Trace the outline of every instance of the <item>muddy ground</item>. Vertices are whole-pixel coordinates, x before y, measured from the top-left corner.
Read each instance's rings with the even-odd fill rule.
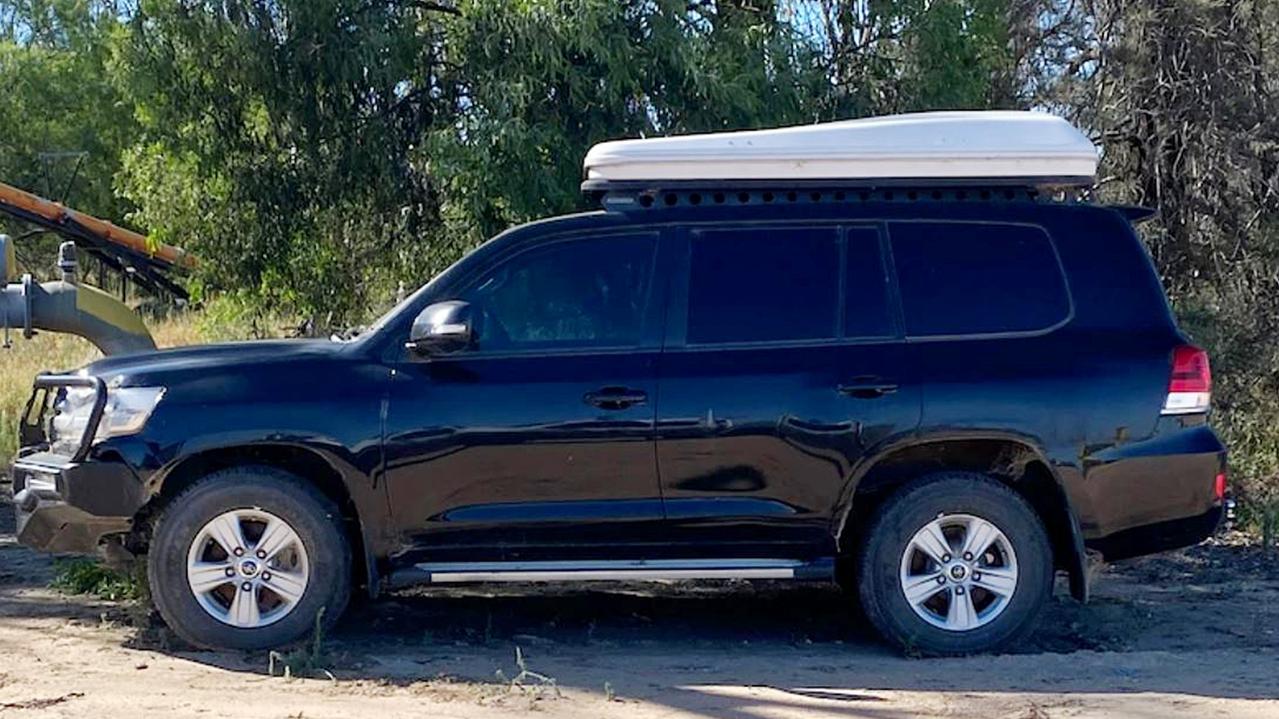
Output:
[[[860,624],[840,592],[830,587],[753,583],[630,585],[593,588],[518,587],[406,591],[354,609],[325,643],[315,679],[287,678],[269,675],[269,655],[198,651],[182,646],[135,607],[60,594],[48,588],[53,562],[13,543],[11,509],[0,499],[0,717],[418,717],[507,717],[534,711],[549,717],[702,717],[728,719],[945,716],[1035,719],[1066,717],[1278,717],[1279,713],[1279,563],[1265,561],[1254,547],[1227,541],[1103,569],[1091,604],[1079,606],[1060,589],[1035,638],[1016,654],[958,659],[909,659],[885,649]],[[518,682],[517,646],[531,673]]]

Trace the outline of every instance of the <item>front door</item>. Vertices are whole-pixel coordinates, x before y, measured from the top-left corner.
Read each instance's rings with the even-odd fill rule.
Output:
[[[418,561],[499,561],[588,558],[637,552],[659,527],[663,516],[653,446],[656,399],[656,362],[660,346],[660,293],[652,291],[657,234],[636,232],[606,236],[574,236],[514,249],[454,297],[470,303],[477,338],[472,349],[452,355],[427,359],[408,357],[394,368],[386,430],[387,486],[391,508],[411,559]]]
[[[672,299],[668,345],[659,367],[658,459],[671,538],[687,553],[721,557],[804,558],[833,555],[832,521],[855,463],[875,447],[914,430],[920,419],[920,396],[890,292],[878,227],[753,225],[690,231],[676,255],[685,256],[687,286]]]

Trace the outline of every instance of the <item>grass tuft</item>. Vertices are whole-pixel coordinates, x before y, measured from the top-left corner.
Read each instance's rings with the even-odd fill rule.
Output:
[[[548,675],[537,672],[530,669],[520,647],[516,645],[515,652],[515,661],[518,672],[515,676],[508,678],[502,670],[498,669],[495,674],[498,681],[506,684],[509,692],[519,691],[527,695],[531,703],[548,697],[559,698],[563,697],[556,679]]]
[[[321,608],[316,614],[312,637],[305,645],[285,653],[271,651],[268,656],[268,672],[270,676],[276,676],[278,670],[284,679],[300,678],[315,678],[326,677],[332,680],[337,680],[325,666],[331,663],[331,657],[325,643],[322,624],[325,609]]]
[[[73,558],[56,561],[54,569],[55,574],[50,586],[66,594],[87,595],[110,601],[133,601],[145,598],[145,585],[136,575],[111,569],[91,558]]]

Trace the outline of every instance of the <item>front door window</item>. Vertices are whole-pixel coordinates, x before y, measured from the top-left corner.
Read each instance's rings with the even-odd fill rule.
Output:
[[[482,352],[537,351],[568,349],[624,348],[639,344],[653,261],[654,237],[640,234],[578,241],[570,240],[526,251],[505,262],[474,285],[462,298],[471,304],[477,318],[477,348]]]

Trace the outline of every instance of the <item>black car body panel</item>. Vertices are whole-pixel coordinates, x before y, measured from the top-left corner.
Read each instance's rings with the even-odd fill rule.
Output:
[[[384,527],[388,513],[384,492],[377,486],[381,462],[381,419],[387,384],[386,371],[351,354],[351,347],[330,341],[302,340],[234,343],[110,357],[89,365],[82,372],[105,379],[110,387],[165,386],[165,395],[148,421],[144,433],[109,439],[94,445],[85,461],[61,470],[69,478],[89,467],[105,465],[126,468],[131,478],[110,485],[137,484],[126,491],[101,488],[78,496],[93,496],[99,516],[134,517],[163,491],[166,481],[185,465],[225,452],[271,454],[272,450],[294,450],[308,452],[340,476],[365,526]],[[23,449],[15,462],[15,494],[25,488],[21,478],[37,467],[44,453]],[[92,551],[98,536],[81,547],[62,547],[62,551]],[[63,495],[60,499],[84,507],[77,495]],[[240,373],[223,374],[230,365],[241,368]],[[379,538],[370,535],[374,547]]]
[[[594,558],[747,557],[829,558],[838,553],[859,496],[898,458],[955,442],[1015,447],[1009,466],[1042,463],[1062,498],[1063,565],[1081,584],[1083,544],[1117,555],[1193,542],[1212,530],[1222,510],[1214,478],[1225,469],[1225,449],[1201,415],[1162,417],[1172,350],[1184,343],[1147,256],[1122,210],[1021,200],[808,202],[802,200],[761,205],[676,207],[577,215],[525,225],[500,235],[451,267],[354,341],[256,342],[113,357],[84,368],[113,387],[164,386],[166,393],[141,432],[96,443],[78,466],[57,469],[57,489],[25,510],[30,545],[91,551],[103,535],[119,533],[173,491],[165,486],[211,456],[304,456],[341,481],[370,566],[379,576],[429,560],[488,561]],[[634,290],[613,344],[522,350],[512,335],[474,351],[427,358],[404,347],[415,315],[432,303],[497,293],[530,257],[566,248],[583,263],[603,244],[614,254],[611,279]],[[1004,311],[980,272],[1001,272],[1001,259],[979,265],[968,292],[987,292],[990,313],[968,317],[977,331],[957,332],[943,313],[924,311],[910,288],[950,282],[945,273],[930,276],[928,253],[968,262],[952,245],[974,234],[1002,239],[1036,301]],[[714,277],[749,276],[750,269],[699,251],[736,232],[742,249],[789,241],[835,259],[834,273],[817,282],[805,276],[782,296],[735,282],[707,289]],[[21,450],[15,474],[19,493],[37,464],[51,467],[35,445]],[[78,475],[95,466],[112,467],[101,496],[80,492]],[[717,308],[719,323],[698,320],[690,306]],[[785,338],[758,339],[760,326]],[[779,265],[764,280],[790,271]]]

